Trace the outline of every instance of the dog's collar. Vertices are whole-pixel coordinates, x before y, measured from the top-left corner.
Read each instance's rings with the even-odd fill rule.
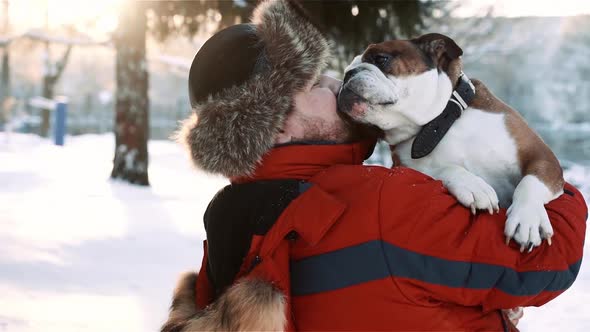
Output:
[[[440,142],[453,124],[461,115],[464,110],[468,108],[468,106],[475,96],[475,87],[469,78],[463,73],[461,73],[458,83],[442,113],[434,119],[422,127],[420,131],[417,135],[412,145],[411,155],[413,159],[418,159],[426,156],[431,153]]]

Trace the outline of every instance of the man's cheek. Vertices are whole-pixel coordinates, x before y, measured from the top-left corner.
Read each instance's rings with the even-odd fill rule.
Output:
[[[323,118],[330,119],[337,118],[336,111],[337,113],[337,100],[335,95],[328,89],[320,89],[324,90],[316,94],[313,104],[314,111],[315,115],[321,114]]]

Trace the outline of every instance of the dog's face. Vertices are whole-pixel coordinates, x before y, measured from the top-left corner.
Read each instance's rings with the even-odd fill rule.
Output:
[[[396,40],[370,45],[362,55],[356,57],[346,70],[343,84],[338,99],[339,110],[347,114],[356,121],[373,124],[384,130],[392,129],[406,124],[416,126],[421,126],[429,122],[442,112],[452,92],[453,86],[461,71],[460,58],[462,51],[451,38],[439,34],[428,34],[412,40]]]

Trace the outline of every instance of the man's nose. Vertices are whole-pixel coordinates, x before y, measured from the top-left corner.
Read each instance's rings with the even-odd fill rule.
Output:
[[[339,80],[330,76],[325,75],[321,75],[319,82],[319,87],[326,88],[330,89],[335,95],[337,95],[339,91],[342,84],[342,81]]]

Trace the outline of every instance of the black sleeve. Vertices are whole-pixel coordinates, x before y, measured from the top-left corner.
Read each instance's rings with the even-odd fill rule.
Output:
[[[229,185],[219,191],[210,203],[204,215],[204,221],[208,245],[208,260],[207,273],[214,290],[214,297],[217,298],[234,280],[242,265],[244,258],[248,253],[253,235],[264,235],[272,226],[292,200],[296,198],[302,190],[308,187],[300,180],[274,180],[272,181],[259,181],[250,183]]]

